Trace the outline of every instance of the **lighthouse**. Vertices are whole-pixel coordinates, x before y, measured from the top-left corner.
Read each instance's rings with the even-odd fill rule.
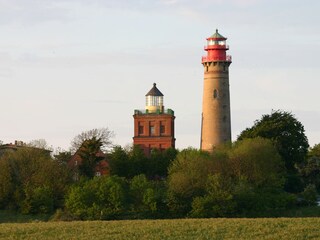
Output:
[[[231,124],[230,103],[229,80],[229,67],[231,63],[231,57],[225,53],[230,48],[226,43],[227,38],[223,36],[217,31],[211,36],[207,38],[207,44],[204,49],[207,51],[207,55],[202,57],[202,62],[204,69],[203,99],[202,106],[201,137],[200,147],[202,150],[211,151],[217,146],[226,142],[231,142]]]
[[[161,151],[166,149],[175,147],[174,124],[174,120],[175,118],[173,109],[165,109],[164,105],[164,96],[154,83],[152,88],[150,90],[146,95],[146,102],[145,109],[141,110],[135,110],[133,115],[134,121],[134,134],[133,141],[134,145],[139,145],[144,152],[146,156],[150,155],[152,149],[158,149]]]

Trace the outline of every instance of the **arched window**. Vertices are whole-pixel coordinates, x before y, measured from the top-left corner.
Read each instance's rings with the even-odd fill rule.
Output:
[[[218,98],[218,90],[216,89],[214,89],[213,93],[213,97],[214,99]]]

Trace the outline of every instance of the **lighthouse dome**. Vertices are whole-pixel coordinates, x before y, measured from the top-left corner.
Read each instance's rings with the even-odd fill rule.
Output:
[[[156,86],[156,83],[154,83],[152,88],[146,95],[146,109],[148,112],[149,113],[154,113],[158,112],[161,113],[164,111],[163,100],[163,96],[164,96]]]
[[[153,87],[152,88],[146,95],[147,96],[164,96],[156,86],[156,83],[153,83]]]
[[[212,34],[209,38],[209,39],[224,40],[228,39],[226,38],[219,33],[217,28],[216,31],[213,35]]]

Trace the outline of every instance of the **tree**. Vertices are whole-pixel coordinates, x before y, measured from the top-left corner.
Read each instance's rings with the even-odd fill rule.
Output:
[[[69,160],[70,160],[72,156],[70,151],[65,151],[60,149],[53,155],[55,160],[61,164],[67,164]]]
[[[146,160],[146,173],[149,178],[154,178],[154,179],[166,177],[168,174],[168,168],[173,160],[174,160],[177,154],[177,150],[173,148],[169,148],[162,151],[158,149],[152,149],[150,157]]]
[[[101,177],[96,177],[92,179],[86,181],[82,181],[77,184],[72,186],[66,198],[66,209],[72,213],[75,216],[83,220],[104,219],[112,219],[116,218],[119,214],[123,213],[126,207],[127,196],[126,192],[126,183],[124,179],[116,176],[103,176]]]
[[[233,199],[232,190],[232,184],[231,179],[223,177],[219,174],[209,175],[206,189],[206,193],[204,196],[200,196],[193,199],[192,205],[192,209],[190,213],[190,217],[224,217],[229,215],[234,212],[236,204]]]
[[[294,171],[296,164],[301,163],[305,159],[309,146],[308,142],[303,125],[296,119],[292,113],[278,110],[276,111],[272,111],[270,115],[263,115],[260,120],[256,120],[253,126],[242,131],[238,137],[238,140],[249,138],[261,137],[271,139],[275,145],[279,153],[285,162],[286,169],[289,171]]]
[[[91,178],[95,176],[95,171],[97,163],[103,159],[104,159],[104,154],[103,156],[99,154],[100,148],[101,150],[102,143],[101,139],[96,139],[96,137],[92,137],[91,139],[88,139],[83,142],[81,146],[77,152],[81,159],[81,163],[79,163],[79,172],[81,176],[85,176],[89,178]]]
[[[316,186],[312,184],[310,184],[306,186],[304,190],[301,194],[302,199],[304,204],[311,206],[312,205],[316,205],[317,203],[317,193]]]
[[[129,152],[128,153],[129,158],[128,165],[128,178],[132,178],[135,176],[140,174],[144,174],[146,171],[146,166],[147,158],[139,145],[133,145]]]
[[[158,210],[159,204],[161,200],[161,196],[165,194],[158,194],[158,192],[153,183],[153,182],[148,180],[145,175],[141,174],[141,175],[134,176],[130,182],[130,197],[132,205],[132,209],[136,210],[135,211],[143,213],[145,217],[146,216],[154,213]]]
[[[181,214],[185,214],[191,210],[191,203],[193,198],[198,196],[202,196],[205,192],[208,175],[213,172],[213,164],[210,158],[210,153],[190,148],[179,152],[176,158],[172,163],[169,168],[168,173],[168,194],[169,208],[174,212]]]
[[[245,179],[251,184],[256,187],[261,188],[283,188],[285,172],[284,163],[282,159],[274,146],[270,140],[259,137],[255,138],[242,140],[237,142],[234,147],[230,150],[228,162],[229,162],[229,174],[231,174],[239,180],[241,179]]]
[[[116,175],[122,177],[128,177],[129,173],[128,174],[129,166],[130,163],[129,160],[128,152],[120,146],[115,146],[112,150],[110,154],[108,155],[109,157],[110,174],[112,175]]]
[[[47,141],[44,139],[37,139],[33,140],[26,144],[26,146],[42,149],[50,151],[54,150],[53,149],[53,147],[48,145]]]
[[[311,148],[310,149],[308,153],[308,157],[315,157],[320,158],[320,144],[317,144],[315,145]]]
[[[3,161],[5,160],[0,159],[0,208],[3,208],[9,205],[10,201],[12,199],[15,188],[14,180],[13,178],[13,174],[12,170],[8,161]]]
[[[114,136],[114,132],[109,130],[108,128],[100,128],[98,129],[94,129],[86,131],[83,132],[74,137],[74,138],[71,142],[71,152],[74,153],[80,148],[85,141],[95,138],[95,139],[99,139],[101,143],[101,149],[102,151],[106,151],[112,146],[112,142],[111,140]]]
[[[63,201],[67,186],[70,180],[66,167],[59,164],[51,158],[47,151],[43,151],[42,149],[25,147],[12,152],[8,152],[0,157],[0,192],[4,197],[1,202],[3,208],[14,207],[25,213],[42,213],[51,211],[55,208],[63,206]]]
[[[311,184],[315,185],[318,192],[320,192],[320,144],[317,144],[309,150],[307,160],[301,163],[298,168],[300,176],[302,177],[305,186]]]

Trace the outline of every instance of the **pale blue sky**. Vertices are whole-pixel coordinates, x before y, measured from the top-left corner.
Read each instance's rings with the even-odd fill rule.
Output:
[[[164,95],[165,107],[174,109],[176,116],[176,144],[179,149],[189,146],[199,147],[203,78],[203,69],[200,56],[205,55],[203,48],[206,38],[218,28],[220,33],[228,38],[233,62],[230,68],[230,85],[233,141],[244,128],[251,126],[255,120],[275,109],[290,111],[302,122],[311,145],[320,142],[320,102],[318,98],[320,86],[320,26],[320,2],[315,0],[304,1],[284,0],[124,0],[0,0],[0,75],[1,89],[0,100],[2,104],[0,121],[1,131],[0,139],[7,143],[16,140],[28,141],[43,138],[51,145],[67,149],[72,138],[80,132],[94,128],[107,127],[115,132],[114,143],[124,146],[132,143],[133,129],[133,110],[144,108],[146,94],[155,82]]]

